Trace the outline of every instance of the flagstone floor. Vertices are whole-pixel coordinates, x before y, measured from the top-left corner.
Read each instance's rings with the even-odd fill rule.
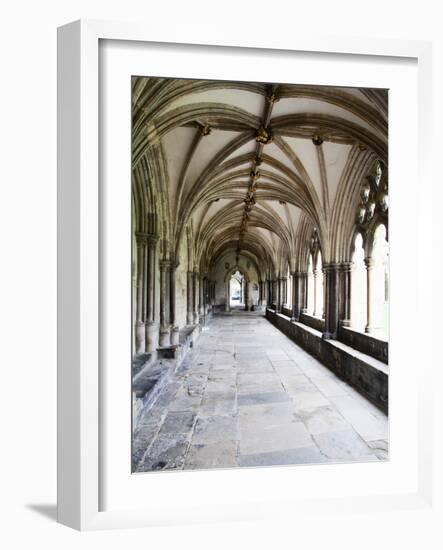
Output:
[[[140,472],[175,469],[179,470],[225,468],[314,463],[331,463],[388,460],[388,417],[293,342],[266,320],[262,313],[234,311],[230,314],[216,315],[208,327],[201,334],[195,346],[165,386],[151,409],[141,418],[133,437],[133,471]]]

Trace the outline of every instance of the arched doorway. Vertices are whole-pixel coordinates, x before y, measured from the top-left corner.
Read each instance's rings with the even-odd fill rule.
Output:
[[[248,274],[241,266],[236,265],[227,272],[224,279],[225,287],[225,303],[226,311],[230,311],[231,308],[235,308],[249,310],[250,308],[250,282]]]
[[[229,281],[229,304],[231,308],[238,306],[244,306],[245,302],[245,279],[243,275],[238,270],[232,274]]]

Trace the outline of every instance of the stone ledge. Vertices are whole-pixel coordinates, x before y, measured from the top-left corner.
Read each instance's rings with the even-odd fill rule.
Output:
[[[201,331],[201,326],[198,324],[194,325],[187,325],[180,329],[179,334],[179,344],[187,349],[193,347],[193,344],[198,337]]]
[[[347,327],[341,326],[339,332],[339,340],[345,344],[349,345],[352,348],[358,350],[364,354],[372,356],[376,359],[388,364],[388,352],[389,346],[388,342],[377,337],[371,334],[367,334],[356,330],[351,327]]]
[[[143,364],[142,368],[138,370],[132,380],[133,396],[133,426],[136,427],[142,414],[151,408],[164,386],[168,383],[173,373],[181,364],[185,358],[188,351],[197,339],[201,331],[201,325],[188,325],[179,330],[179,345],[159,347],[156,353],[156,360],[151,360]]]
[[[266,315],[267,319],[309,353],[320,361],[339,377],[351,385],[384,412],[388,413],[388,368],[386,364],[343,343],[336,340],[327,340],[322,338],[322,333],[299,322],[291,322],[288,317],[267,308]]]

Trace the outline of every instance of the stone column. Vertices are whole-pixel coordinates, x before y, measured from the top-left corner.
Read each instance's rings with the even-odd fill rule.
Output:
[[[245,299],[244,297],[245,303],[245,311],[249,311],[250,307],[249,306],[249,290],[250,292],[249,285],[249,280],[248,282],[245,278],[244,281],[244,293]]]
[[[211,296],[210,300],[211,306],[214,306],[215,304],[215,283],[216,282],[212,281],[210,283],[210,296]]]
[[[205,311],[204,302],[204,276],[200,274],[199,281],[199,299],[198,310],[200,318],[204,325],[204,322]]]
[[[146,244],[146,236],[141,233],[136,233],[137,263],[137,285],[136,308],[135,339],[136,346],[135,353],[138,354],[145,352],[145,327],[144,306],[144,302],[143,298],[145,289],[145,272],[144,270],[145,266]]]
[[[291,272],[292,282],[292,312],[291,321],[295,322],[299,320],[298,294],[298,273],[294,271],[295,272]]]
[[[225,284],[225,311],[229,312],[231,309],[229,301],[230,296],[229,295],[229,279],[228,279]]]
[[[315,316],[319,316],[318,306],[319,304],[318,296],[319,276],[319,270],[315,269],[313,272],[313,277],[314,293],[313,291],[314,304],[313,315]]]
[[[203,305],[204,313],[205,317],[208,314],[209,310],[209,281],[206,276],[203,280]]]
[[[199,322],[199,313],[198,309],[199,295],[199,276],[198,272],[195,271],[193,274],[193,324],[197,325]]]
[[[303,278],[303,272],[299,271],[298,273],[297,271],[297,281],[298,293],[297,291],[298,313],[297,320],[300,320],[300,315],[302,314],[303,310],[304,299]]]
[[[187,275],[187,325],[192,325],[193,323],[193,272],[188,270]]]
[[[322,335],[324,339],[333,339],[337,338],[339,321],[339,308],[340,286],[340,264],[329,263],[324,265],[326,294],[325,311],[325,331]]]
[[[341,264],[340,303],[340,309],[339,313],[341,321],[341,326],[349,327],[351,324],[350,316],[351,306],[351,282],[352,262],[345,262]]]
[[[326,317],[326,313],[327,293],[327,286],[326,281],[327,279],[326,270],[324,266],[322,267],[323,277],[323,290],[322,288],[323,296],[323,307],[322,318],[325,319]]]
[[[170,321],[169,317],[170,313],[169,307],[170,289],[170,280],[171,260],[160,260],[160,322],[159,345],[160,347],[164,347],[170,344]]]
[[[146,286],[147,290],[146,301],[146,351],[153,351],[157,346],[157,325],[155,321],[155,302],[156,270],[156,248],[158,240],[158,237],[153,235],[148,235],[147,240],[147,275]]]
[[[367,274],[367,323],[365,327],[365,333],[371,333],[374,331],[372,310],[373,298],[373,278],[374,262],[373,258],[365,258],[364,262],[365,262]]]
[[[282,307],[287,305],[288,301],[287,290],[287,277],[285,277],[282,279],[283,287],[283,292]]]
[[[308,291],[308,273],[306,272],[301,272],[300,278],[301,290],[301,294],[300,313],[306,314],[308,311],[307,307]]]
[[[177,265],[173,264],[170,270],[170,323],[171,327],[170,340],[170,344],[174,346],[179,344],[179,328],[176,324],[176,271]]]
[[[276,311],[279,312],[281,311],[281,280],[282,280],[279,276],[276,281]]]

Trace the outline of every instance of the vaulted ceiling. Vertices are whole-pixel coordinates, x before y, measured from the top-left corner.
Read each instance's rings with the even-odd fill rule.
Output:
[[[208,270],[228,251],[246,254],[257,264],[279,270],[284,262],[296,263],[298,243],[309,228],[315,227],[326,250],[332,246],[334,226],[341,223],[337,218],[353,206],[358,195],[353,181],[376,159],[387,162],[388,120],[387,92],[383,90],[278,84],[166,79],[139,77],[133,79],[133,166],[136,179],[157,178],[155,189],[162,189],[171,256],[177,255],[181,241],[192,226],[194,260],[201,270]]]

